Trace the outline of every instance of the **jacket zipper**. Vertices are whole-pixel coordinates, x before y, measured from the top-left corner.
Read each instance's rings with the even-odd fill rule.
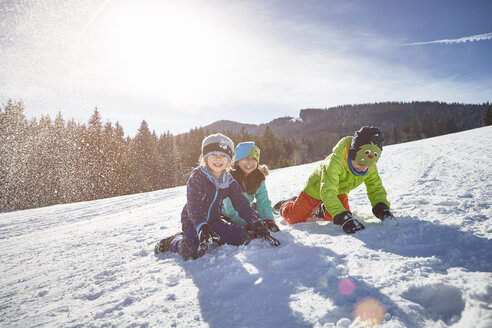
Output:
[[[208,211],[207,216],[206,222],[209,222],[210,214],[211,210],[216,199],[217,199],[218,191],[219,190],[217,186],[216,188],[216,192],[213,200],[210,206]]]

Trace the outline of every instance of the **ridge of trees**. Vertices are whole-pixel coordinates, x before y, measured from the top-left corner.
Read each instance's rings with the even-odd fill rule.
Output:
[[[203,138],[211,133],[221,132],[229,136],[236,144],[243,141],[255,141],[261,150],[261,163],[267,164],[272,169],[316,161],[326,157],[341,137],[352,134],[363,125],[374,125],[380,127],[386,135],[387,144],[402,142],[454,132],[491,124],[492,107],[488,104],[478,105],[450,104],[431,102],[407,103],[389,103],[341,106],[327,109],[301,109],[300,120],[284,117],[258,126],[227,121],[206,127],[192,129],[187,133],[175,136],[168,132],[159,135],[150,130],[146,121],[142,122],[135,137],[125,137],[123,127],[118,123],[102,122],[99,110],[95,109],[87,124],[81,124],[72,120],[66,121],[59,112],[53,121],[48,115],[28,120],[24,114],[23,102],[9,100],[0,111],[0,211],[16,210],[104,198],[157,190],[185,184],[191,171],[198,163]]]
[[[299,119],[288,117],[278,118],[268,123],[258,125],[244,124],[228,121],[220,121],[204,127],[205,129],[221,131],[231,130],[237,132],[243,127],[251,134],[261,135],[267,125],[271,128],[274,134],[279,137],[294,138],[300,138],[321,133],[325,134],[328,132],[342,134],[351,133],[365,125],[379,126],[388,136],[395,127],[397,131],[409,130],[409,123],[415,118],[421,125],[425,120],[427,124],[436,125],[436,135],[444,134],[479,127],[487,104],[463,104],[455,103],[449,104],[442,102],[410,102],[410,103],[400,102],[386,102],[370,104],[346,105],[322,109],[309,108],[300,110]],[[397,142],[409,141],[412,137],[401,134]],[[428,125],[424,128],[433,128]]]

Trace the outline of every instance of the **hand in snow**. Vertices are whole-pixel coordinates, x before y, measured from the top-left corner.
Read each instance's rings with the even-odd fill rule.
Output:
[[[260,222],[258,222],[254,225],[252,230],[256,233],[259,239],[262,239],[270,243],[270,245],[274,246],[276,247],[280,245],[280,241],[270,235],[270,233],[266,227],[265,226],[265,225]]]
[[[203,244],[207,244],[220,241],[220,237],[216,235],[216,234],[212,232],[210,226],[207,224],[203,224],[200,229],[198,234],[198,238],[200,242],[200,244],[205,243]]]
[[[381,202],[375,205],[372,210],[374,215],[381,220],[392,219],[394,218],[393,214],[390,211],[388,207],[385,203]]]
[[[336,215],[333,219],[333,223],[341,226],[341,227],[345,233],[350,234],[354,233],[361,230],[365,229],[364,225],[354,218],[352,216],[351,212],[347,211],[346,211]]]
[[[203,256],[206,250],[208,250],[209,246],[216,246],[221,244],[221,240],[219,236],[212,232],[210,226],[206,223],[201,226],[201,227],[198,234],[198,238],[200,243],[197,251],[198,253],[198,257],[199,257]]]
[[[257,234],[258,238],[262,238],[264,239],[271,235],[270,234],[266,227],[260,222],[255,223],[252,230]]]
[[[276,225],[275,221],[268,219],[267,219],[263,221],[263,225],[269,230],[272,232],[279,232],[280,230],[278,226]]]

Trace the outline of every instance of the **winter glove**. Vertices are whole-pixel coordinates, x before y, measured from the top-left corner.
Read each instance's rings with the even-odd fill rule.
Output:
[[[393,219],[394,217],[393,215],[390,211],[388,207],[385,203],[381,202],[379,202],[373,207],[372,211],[374,215],[378,218],[383,221],[387,219]]]
[[[200,243],[198,248],[198,252],[199,256],[202,256],[209,247],[209,245],[213,246],[214,245],[216,246],[221,244],[221,240],[219,236],[212,232],[210,226],[206,223],[201,226],[199,231],[198,234],[198,238]]]
[[[270,234],[266,227],[260,222],[258,222],[254,224],[252,230],[257,234],[258,238],[262,238],[264,239],[271,235]]]
[[[255,234],[256,232],[256,234],[260,240],[261,239],[268,241],[272,246],[279,246],[280,242],[275,238],[270,235],[270,233],[266,227],[260,222],[258,222],[254,224],[252,229]]]
[[[276,225],[275,221],[270,219],[267,219],[263,221],[263,225],[269,230],[272,232],[279,232],[280,230],[278,226]]]
[[[333,219],[333,223],[341,226],[341,227],[345,233],[350,234],[354,233],[361,230],[365,229],[365,226],[354,218],[352,217],[352,213],[348,211],[346,211],[336,215]]]
[[[212,232],[210,226],[206,223],[201,226],[199,231],[198,234],[198,238],[201,244],[203,242],[206,243],[211,242],[216,235]]]

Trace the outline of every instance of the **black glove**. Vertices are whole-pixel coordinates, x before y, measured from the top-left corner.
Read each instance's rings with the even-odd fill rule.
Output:
[[[270,234],[266,227],[260,222],[256,222],[258,223],[255,223],[252,229],[257,235],[259,239],[260,238],[265,239],[270,236]]]
[[[354,233],[361,230],[365,229],[365,226],[354,218],[352,217],[352,213],[348,211],[346,211],[336,215],[333,219],[333,223],[341,226],[341,227],[345,233],[350,234]]]
[[[277,246],[276,247],[280,245],[280,241],[270,235],[270,233],[266,227],[260,222],[256,222],[258,223],[255,223],[252,230],[256,234],[258,238],[266,241],[270,243],[270,245],[275,246]]]
[[[394,218],[393,214],[390,211],[388,207],[385,203],[381,202],[379,202],[373,207],[372,211],[375,216],[381,220],[392,219]]]
[[[210,226],[206,223],[201,226],[198,234],[198,238],[200,242],[201,245],[203,243],[207,244],[215,241],[219,242],[220,238],[219,236],[212,232]]]
[[[275,221],[270,219],[267,219],[263,221],[263,225],[269,230],[272,232],[279,232],[280,230],[278,226],[276,225]]]
[[[206,223],[200,227],[199,233],[198,231],[199,246],[197,251],[198,257],[200,257],[204,255],[205,251],[207,251],[210,245],[211,246],[216,246],[221,244],[221,240],[219,236],[212,232],[210,226]]]

